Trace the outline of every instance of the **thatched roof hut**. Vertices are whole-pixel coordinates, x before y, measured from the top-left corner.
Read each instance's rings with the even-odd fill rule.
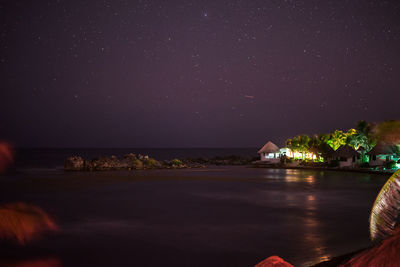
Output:
[[[344,146],[339,147],[336,151],[332,152],[331,156],[335,157],[350,158],[356,156],[360,155],[359,154],[358,152],[348,145],[344,145]]]
[[[378,142],[373,149],[366,154],[368,155],[388,155],[393,154],[393,146],[388,145],[382,142]]]
[[[259,154],[264,153],[279,153],[280,150],[279,147],[270,141],[268,141],[258,152]]]

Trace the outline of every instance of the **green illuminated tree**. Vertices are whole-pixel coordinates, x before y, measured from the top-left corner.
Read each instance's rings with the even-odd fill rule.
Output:
[[[368,152],[376,145],[377,139],[374,137],[372,129],[373,129],[373,125],[363,120],[362,120],[357,123],[357,134],[361,136],[357,138],[362,140],[361,148],[362,146],[366,152]]]
[[[293,152],[297,152],[299,149],[299,144],[298,139],[299,138],[295,137],[291,139],[288,139],[286,142],[287,147],[293,151]]]
[[[363,120],[362,120],[357,123],[356,130],[356,134],[355,134],[348,136],[347,143],[356,150],[362,148],[361,150],[362,162],[368,162],[369,160],[368,156],[366,156],[366,153],[370,151],[376,144],[376,139],[373,135],[372,128],[373,128],[372,124],[369,123]]]
[[[290,149],[294,152],[298,152],[302,153],[303,160],[305,157],[305,155],[308,151],[309,147],[310,137],[306,135],[300,135],[298,136],[291,138],[293,139],[288,139],[286,142],[287,147]]]
[[[293,151],[293,144],[292,139],[287,139],[286,142],[286,147]]]
[[[300,151],[304,153],[307,153],[309,148],[310,137],[308,135],[304,135],[304,134],[298,137],[299,139]]]
[[[335,132],[331,134],[329,139],[327,140],[327,144],[331,146],[334,151],[335,149],[335,151],[341,146],[346,144],[347,137],[345,133],[343,133],[343,131],[336,130]]]
[[[348,136],[347,139],[347,144],[353,148],[354,150],[358,150],[361,146],[364,146],[367,141],[365,136],[361,134],[355,134],[357,135]]]
[[[347,138],[346,143],[350,146],[355,150],[357,150],[362,146],[364,147],[367,142],[368,142],[367,138],[365,134],[354,129],[350,129],[346,135],[347,135]],[[353,131],[350,131],[351,130]]]
[[[325,159],[328,158],[329,154],[330,153],[332,149],[331,148],[327,143],[327,140],[329,140],[330,136],[329,134],[319,134],[312,137],[311,138],[309,144],[309,150],[315,154],[320,158],[321,156]]]
[[[346,133],[346,135],[347,137],[352,136],[357,134],[357,130],[353,128],[349,129]]]

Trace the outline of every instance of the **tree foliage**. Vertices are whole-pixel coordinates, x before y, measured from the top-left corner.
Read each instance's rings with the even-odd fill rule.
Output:
[[[293,139],[288,139],[286,142],[286,146],[290,149],[295,152],[299,152],[303,154],[303,158],[305,156],[305,152],[306,154],[309,150],[310,146],[310,137],[307,135],[303,134],[292,138]]]
[[[346,144],[347,138],[346,134],[339,130],[337,130],[331,134],[329,139],[327,140],[327,144],[331,146],[334,151],[335,151],[341,146]]]
[[[315,135],[310,137],[306,135],[299,135],[291,139],[287,139],[286,146],[294,152],[299,152],[304,154],[311,151],[318,155],[325,157],[329,155],[331,148],[335,151],[341,146],[346,144],[350,146],[355,150],[361,149],[361,152],[364,158],[367,152],[368,152],[375,146],[378,141],[381,141],[387,144],[397,145],[400,150],[400,121],[388,121],[375,125],[362,120],[357,123],[355,130],[352,128],[345,132],[340,130],[336,130],[332,133]]]

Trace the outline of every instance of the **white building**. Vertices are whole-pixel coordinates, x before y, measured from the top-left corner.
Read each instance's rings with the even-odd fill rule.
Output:
[[[379,142],[371,151],[366,154],[370,157],[370,163],[369,161],[370,166],[383,166],[389,161],[396,161],[396,163],[399,159],[399,157],[394,153],[396,149],[396,147],[392,145],[392,146]]]
[[[258,152],[259,155],[260,153],[260,160],[265,162],[274,163],[279,163],[280,161],[280,148],[270,141],[268,141]]]
[[[339,168],[353,168],[358,167],[361,162],[361,154],[353,149],[353,148],[347,145],[345,145],[340,147],[335,151],[331,153],[331,160],[337,160],[339,164]]]

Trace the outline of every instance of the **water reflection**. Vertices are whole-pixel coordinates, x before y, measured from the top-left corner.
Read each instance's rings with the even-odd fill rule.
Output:
[[[265,174],[262,176],[266,179],[280,181],[283,177],[286,183],[296,183],[303,182],[311,185],[316,183],[316,172],[310,172],[302,170],[294,169],[266,169]],[[323,172],[319,174],[323,175]]]
[[[310,175],[305,178],[306,182],[310,184],[314,184],[315,182],[315,176],[311,175]]]
[[[47,231],[57,231],[58,227],[54,221],[40,208],[36,206],[23,203],[13,203],[0,206],[0,239],[9,240],[13,240],[22,245],[23,245],[39,237]]]
[[[310,172],[304,170],[290,169],[286,169],[285,172],[284,181],[289,184],[298,183],[306,184],[310,186],[304,187],[300,192],[297,190],[292,192],[288,192],[286,196],[287,205],[293,206],[295,205],[301,212],[300,220],[299,224],[301,228],[299,232],[299,242],[304,244],[302,247],[313,250],[314,258],[309,262],[305,263],[305,266],[311,265],[328,259],[332,256],[327,253],[327,247],[325,243],[324,234],[321,228],[322,226],[320,220],[317,215],[318,213],[318,197],[312,189],[316,184],[318,174],[323,177],[324,173]]]
[[[303,173],[302,174],[299,170],[287,169],[286,172],[285,178],[285,182],[290,183],[294,183],[303,182],[307,183],[311,185],[315,184],[316,179],[315,174]]]
[[[327,260],[332,256],[326,253],[326,244],[324,244],[324,239],[322,238],[323,234],[320,228],[321,228],[320,222],[316,215],[318,211],[317,204],[317,200],[316,196],[312,193],[311,193],[306,196],[304,201],[305,207],[307,211],[303,219],[304,230],[303,231],[303,239],[308,243],[309,243],[307,247],[313,248],[316,256],[316,258],[312,261],[308,263],[311,264]]]

